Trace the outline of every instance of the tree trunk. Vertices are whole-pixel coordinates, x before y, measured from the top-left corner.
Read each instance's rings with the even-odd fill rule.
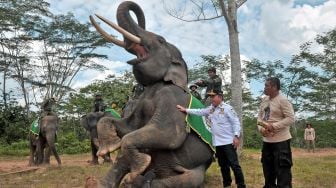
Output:
[[[243,144],[243,138],[242,109],[242,89],[241,66],[240,54],[239,45],[239,41],[237,25],[237,9],[235,0],[229,0],[228,5],[228,18],[227,22],[229,34],[230,51],[231,63],[231,83],[232,101],[232,105],[238,115],[239,119],[241,123],[241,148]]]

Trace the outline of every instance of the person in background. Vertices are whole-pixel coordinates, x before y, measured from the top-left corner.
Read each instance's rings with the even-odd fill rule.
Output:
[[[216,155],[221,171],[223,182],[224,187],[231,187],[232,179],[231,180],[230,167],[234,174],[236,183],[238,188],[244,188],[246,187],[242,170],[238,160],[236,150],[240,143],[240,138],[239,140],[241,130],[239,118],[231,106],[223,102],[223,93],[219,90],[214,90],[207,94],[211,99],[211,105],[205,108],[201,109],[188,109],[179,105],[176,106],[180,111],[188,114],[192,114],[202,116],[208,116],[211,124],[212,142],[216,149]]]
[[[202,100],[201,95],[196,91],[198,90],[196,90],[198,86],[194,84],[192,84],[191,86],[190,84],[189,90],[190,88],[190,93],[199,100],[201,101]]]
[[[217,75],[216,74],[216,69],[213,67],[212,67],[208,69],[208,74],[209,78],[206,80],[200,80],[195,83],[197,85],[201,87],[206,87],[206,93],[210,93],[211,90],[215,90],[220,91],[222,87],[222,82],[221,78]],[[206,105],[210,105],[211,101],[208,95],[206,95],[202,102]]]
[[[93,112],[103,112],[105,111],[105,107],[106,107],[103,100],[102,95],[100,93],[96,93],[98,94],[95,94],[95,99],[93,105]]]
[[[304,134],[304,139],[306,143],[306,147],[309,153],[310,152],[311,148],[314,153],[315,151],[315,132],[314,127],[313,129],[311,123],[307,123],[306,126]]]
[[[258,131],[262,134],[263,138],[262,155],[261,159],[265,183],[264,188],[292,188],[292,175],[291,171],[292,163],[292,154],[290,144],[291,136],[290,131],[290,127],[294,122],[294,111],[292,105],[286,97],[280,93],[280,80],[275,77],[271,77],[266,79],[264,91],[265,97],[262,99],[258,114],[258,122],[263,122],[262,124],[258,124]]]

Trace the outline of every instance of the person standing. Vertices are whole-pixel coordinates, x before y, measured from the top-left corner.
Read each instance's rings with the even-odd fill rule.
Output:
[[[206,93],[210,93],[210,91],[215,90],[220,91],[222,86],[222,82],[221,78],[217,75],[216,74],[216,69],[213,67],[212,67],[208,69],[208,74],[209,78],[206,80],[200,80],[195,83],[198,86],[202,87],[206,87]],[[202,102],[206,105],[210,105],[211,101],[209,98],[208,94],[206,94],[206,95]]]
[[[191,86],[190,84],[189,90],[190,88],[190,93],[199,100],[201,101],[202,100],[201,95],[196,91],[198,90],[196,90],[198,86],[194,84],[192,84]]]
[[[314,153],[315,151],[315,132],[314,127],[313,129],[311,123],[307,123],[306,126],[304,134],[304,139],[306,143],[306,145],[308,152],[310,152],[311,148]]]
[[[235,177],[235,181],[238,187],[239,188],[246,188],[245,184],[244,177],[241,167],[239,163],[237,154],[236,150],[240,143],[239,136],[240,138],[240,131],[241,129],[239,119],[237,115],[231,106],[223,102],[223,93],[219,90],[214,90],[213,92],[207,93],[211,100],[211,105],[203,109],[188,109],[179,105],[176,106],[180,111],[188,114],[192,114],[202,116],[208,116],[211,124],[212,142],[216,149],[216,155],[221,171],[223,182],[224,187],[230,187],[232,182],[230,171],[230,167],[232,169]]]
[[[292,187],[292,175],[291,171],[292,163],[292,156],[290,144],[291,136],[290,131],[290,127],[294,122],[294,111],[292,105],[287,98],[280,93],[280,80],[275,77],[271,77],[266,79],[264,91],[265,97],[263,98],[259,109],[258,118],[258,122],[264,122],[258,125],[258,129],[263,137],[262,156],[261,160],[265,182],[264,188],[271,188],[275,187],[284,188],[288,188]]]
[[[96,93],[98,94],[95,94],[95,99],[93,105],[93,112],[104,112],[105,110],[106,104],[105,106],[104,101],[101,94],[100,93]]]

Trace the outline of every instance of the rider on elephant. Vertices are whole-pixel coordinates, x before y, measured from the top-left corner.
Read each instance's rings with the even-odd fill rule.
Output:
[[[52,115],[57,116],[57,114],[53,112],[53,108],[57,100],[56,97],[52,97],[48,99],[47,99],[43,102],[41,107],[42,111],[41,116],[41,120],[44,116],[48,115]]]
[[[209,93],[210,91],[217,90],[222,90],[222,82],[221,78],[217,75],[216,74],[216,68],[214,67],[212,67],[208,69],[208,73],[209,77],[207,80],[200,80],[195,83],[197,85],[201,87],[206,87],[206,93]],[[206,105],[210,105],[211,101],[208,95],[206,95],[202,102]]]
[[[104,112],[106,106],[103,99],[101,94],[100,93],[96,93],[98,94],[95,94],[95,98],[93,106],[93,112]]]

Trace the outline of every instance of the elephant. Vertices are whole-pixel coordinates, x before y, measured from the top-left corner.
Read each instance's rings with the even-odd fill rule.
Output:
[[[188,106],[191,96],[188,92],[187,84],[188,80],[187,67],[180,51],[173,45],[169,43],[161,36],[145,30],[145,19],[144,14],[140,6],[133,2],[125,1],[119,5],[117,12],[117,25],[98,15],[97,17],[121,33],[125,37],[123,41],[118,40],[105,32],[90,15],[90,20],[96,29],[106,40],[126,49],[130,53],[138,57],[126,62],[132,66],[134,76],[138,83],[142,84],[145,88],[135,107],[129,115],[119,119],[108,117],[101,118],[97,125],[98,138],[100,146],[97,155],[102,155],[120,149],[111,169],[100,183],[105,187],[118,187],[122,182],[131,187],[202,187],[205,173],[212,161],[214,152],[194,131],[189,129],[186,119],[186,114],[176,109],[177,104]],[[131,18],[130,11],[134,11],[138,24]]]
[[[97,155],[96,154],[98,150],[99,146],[98,140],[97,129],[97,124],[98,120],[105,116],[111,116],[110,113],[100,112],[91,112],[81,117],[80,124],[90,133],[90,137],[92,156],[92,160],[89,162],[94,165],[95,165],[99,164]],[[112,162],[110,155],[110,153],[108,153],[103,156],[104,162]]]
[[[59,125],[59,120],[57,116],[53,115],[45,115],[40,121],[40,131],[39,135],[36,135],[30,134],[30,154],[29,165],[51,164],[50,163],[50,158],[51,152],[55,157],[58,164],[59,165],[61,165],[61,160],[56,150],[56,146],[55,145],[58,127]]]

